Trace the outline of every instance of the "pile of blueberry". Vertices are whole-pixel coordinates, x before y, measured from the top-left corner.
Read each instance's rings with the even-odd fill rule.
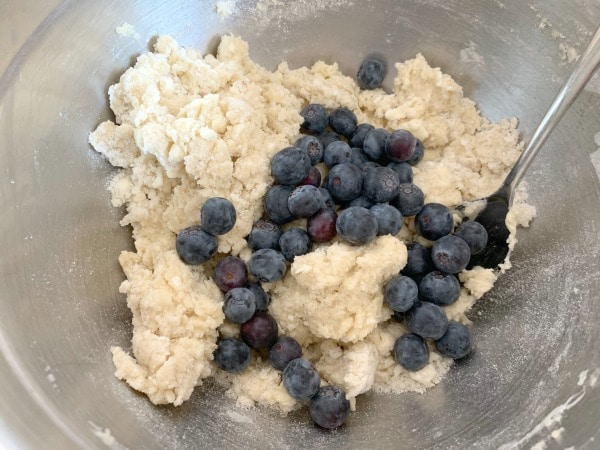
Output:
[[[264,195],[264,217],[254,224],[247,240],[252,253],[248,263],[235,256],[225,256],[215,266],[214,280],[224,294],[223,311],[227,320],[240,325],[240,338],[220,338],[213,359],[220,369],[237,374],[250,365],[253,351],[268,358],[273,367],[282,371],[282,383],[294,399],[309,401],[309,410],[314,422],[325,428],[336,428],[345,422],[350,407],[344,391],[336,386],[320,386],[321,378],[312,364],[302,357],[301,345],[292,337],[279,335],[278,324],[268,312],[270,298],[259,283],[281,281],[294,258],[310,252],[313,245],[327,243],[337,236],[352,245],[363,245],[382,235],[398,235],[407,217],[413,221],[416,231],[431,243],[431,248],[415,242],[407,243],[408,259],[405,268],[384,286],[384,298],[397,320],[404,322],[410,332],[397,338],[393,350],[396,361],[407,370],[414,371],[424,368],[429,358],[428,340],[443,355],[456,359],[466,356],[472,347],[469,329],[457,322],[449,321],[443,308],[455,302],[460,295],[460,282],[456,276],[487,248],[488,235],[484,226],[477,221],[465,221],[455,228],[451,209],[439,203],[424,203],[424,193],[413,181],[412,167],[420,162],[424,155],[423,143],[407,130],[390,131],[367,124],[358,124],[356,115],[347,108],[341,107],[329,112],[320,104],[310,104],[301,111],[304,132],[293,145],[276,153],[271,161],[271,174],[275,182]],[[231,202],[223,198],[209,198],[201,208],[201,223],[182,230],[176,238],[176,251],[186,264],[202,264],[214,256],[217,246],[217,236],[229,232],[235,224],[236,212]],[[374,57],[364,62],[356,77],[362,89],[372,89],[380,85],[387,67],[383,61]],[[299,219],[306,219],[306,226],[294,226],[293,222]]]

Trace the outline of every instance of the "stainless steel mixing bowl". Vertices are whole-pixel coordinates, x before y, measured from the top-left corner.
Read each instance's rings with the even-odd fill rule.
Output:
[[[118,252],[131,246],[129,231],[117,225],[122,212],[111,207],[106,185],[114,170],[87,146],[87,133],[109,116],[106,90],[158,34],[170,33],[185,44],[211,52],[221,33],[234,32],[249,40],[253,58],[269,68],[285,58],[294,67],[320,59],[339,62],[342,70],[352,76],[365,53],[374,49],[400,61],[422,52],[430,61],[455,77],[490,119],[519,116],[521,133],[526,140],[569,69],[568,47],[577,51],[600,22],[600,3],[596,0],[549,0],[531,3],[520,0],[368,0],[237,1],[229,18],[215,13],[215,1],[111,1],[5,0],[0,4],[0,202],[0,312],[0,440],[6,448],[199,448],[203,447],[310,448],[532,448],[600,448],[600,300],[600,242],[600,185],[589,156],[600,146],[600,83],[597,75],[556,131],[527,176],[531,202],[538,207],[538,217],[529,229],[518,232],[521,242],[513,256],[514,267],[472,311],[475,348],[471,357],[457,365],[439,386],[422,395],[364,395],[344,428],[330,434],[314,427],[303,412],[284,419],[266,409],[240,411],[211,384],[204,385],[181,407],[156,407],[114,377],[109,346],[127,346],[131,333],[128,310],[117,288],[123,276],[117,262]],[[140,36],[119,36],[114,28],[127,21]]]

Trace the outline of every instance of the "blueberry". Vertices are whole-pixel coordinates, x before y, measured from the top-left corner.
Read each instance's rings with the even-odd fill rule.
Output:
[[[232,289],[244,286],[247,281],[247,270],[245,262],[238,257],[232,256],[227,256],[218,262],[215,267],[215,275],[214,280],[218,287],[224,292],[226,292]]]
[[[314,214],[325,206],[319,188],[309,185],[303,185],[295,188],[291,193],[288,199],[288,209],[295,217],[302,218],[308,218]]]
[[[436,348],[441,355],[455,359],[459,359],[464,357],[470,353],[471,349],[471,335],[469,329],[461,323],[450,320],[446,333],[441,337],[435,341]]]
[[[418,288],[416,282],[407,276],[401,275],[395,275],[386,285],[384,291],[384,299],[386,303],[393,311],[403,313],[409,310],[417,300],[418,294]]]
[[[376,204],[375,203],[375,202],[367,197],[363,195],[362,195],[346,203],[345,207],[358,206],[363,207],[369,209]]]
[[[237,339],[231,338],[223,338],[218,341],[216,350],[214,352],[214,363],[221,369],[231,373],[238,373],[243,371],[249,364],[252,357],[250,349],[245,343]]]
[[[316,136],[321,142],[324,149],[330,144],[333,142],[342,140],[342,137],[338,134],[333,131],[326,130],[321,133],[317,134]]]
[[[176,238],[176,250],[179,257],[185,264],[195,265],[204,263],[210,259],[216,253],[217,247],[217,239],[212,235],[203,230],[200,226],[191,226],[179,232]]]
[[[275,319],[266,312],[262,311],[257,311],[252,318],[240,325],[240,338],[251,348],[257,350],[270,348],[276,341],[278,336],[278,327]]]
[[[400,162],[406,162],[413,156],[416,145],[416,139],[413,134],[406,130],[394,130],[389,136],[385,144],[385,153],[391,161]]]
[[[352,149],[346,142],[342,141],[334,141],[325,148],[323,160],[326,165],[330,168],[338,164],[343,163],[352,163]]]
[[[357,83],[361,89],[370,90],[378,88],[381,84],[387,73],[387,65],[386,61],[382,56],[373,54],[367,57],[362,63],[357,74]]]
[[[275,154],[271,160],[271,174],[278,183],[284,185],[297,185],[307,176],[311,165],[311,161],[307,152],[296,147],[287,147]]]
[[[320,140],[314,136],[306,135],[297,139],[294,146],[307,152],[312,166],[322,161],[324,149],[322,144]]]
[[[261,249],[252,253],[248,265],[250,273],[263,282],[273,282],[282,279],[285,274],[287,268],[285,258],[281,252],[271,249]]]
[[[346,137],[350,137],[356,129],[357,125],[357,119],[355,114],[349,109],[344,107],[341,107],[336,109],[330,114],[329,119],[329,123],[332,129],[338,133]]]
[[[446,273],[439,271],[433,271],[425,275],[420,281],[418,290],[421,300],[430,302],[440,306],[446,306],[456,302],[460,294],[460,283],[458,279],[455,275]]]
[[[438,339],[443,336],[447,329],[448,325],[448,319],[445,312],[440,306],[427,302],[416,301],[411,308],[406,312],[405,317],[406,325],[409,331],[418,335],[425,339]]]
[[[215,236],[224,234],[230,231],[234,226],[236,222],[236,210],[232,203],[227,199],[219,197],[211,197],[201,206],[201,225],[203,230]]]
[[[410,371],[416,371],[422,369],[427,364],[429,357],[429,350],[423,338],[413,333],[409,333],[401,336],[397,339],[394,345],[394,356],[399,365]]]
[[[301,228],[291,228],[283,233],[280,239],[279,243],[283,256],[292,263],[295,257],[306,254],[310,252],[312,243],[307,231]]]
[[[226,318],[232,322],[240,324],[244,323],[254,315],[256,308],[255,296],[248,288],[238,287],[228,291],[225,295],[223,306],[223,311]]]
[[[328,242],[334,238],[337,234],[336,230],[337,214],[333,209],[328,208],[324,208],[308,219],[307,224],[307,231],[312,241],[316,243],[323,243]]]
[[[419,243],[416,242],[407,244],[407,264],[401,271],[402,274],[410,277],[418,281],[426,274],[434,270],[435,270],[431,256],[431,250]]]
[[[366,175],[370,170],[374,168],[380,167],[382,166],[378,163],[373,161],[367,161],[358,165],[358,166],[360,170],[363,175],[363,180]]]
[[[470,250],[468,244],[462,239],[453,235],[447,235],[437,240],[434,244],[431,252],[433,263],[437,269],[447,273],[456,274],[466,268],[470,258]]]
[[[283,224],[291,221],[294,219],[294,215],[289,211],[288,204],[288,199],[293,190],[292,186],[274,185],[269,188],[263,200],[264,210],[271,221],[277,224]]]
[[[392,168],[396,173],[401,184],[406,183],[413,183],[413,171],[411,166],[406,162],[390,162],[386,167]]]
[[[310,399],[309,412],[311,417],[315,423],[323,428],[330,429],[337,428],[344,424],[347,419],[350,409],[350,404],[346,397],[345,393],[340,387],[330,385],[319,388],[314,396]]]
[[[423,159],[425,150],[423,144],[421,140],[417,139],[416,142],[415,149],[413,155],[406,161],[409,165],[413,166],[417,164]]]
[[[349,140],[349,144],[353,147],[357,147],[362,148],[364,140],[368,132],[374,129],[373,125],[364,123],[357,126]]]
[[[376,160],[380,160],[385,154],[385,147],[389,134],[385,129],[377,128],[372,130],[367,133],[363,142],[363,150],[371,159]]]
[[[321,173],[317,167],[313,166],[312,165],[307,176],[298,184],[303,185],[307,185],[314,186],[318,188],[321,184]]]
[[[363,189],[365,195],[376,203],[385,203],[395,198],[398,194],[400,185],[397,174],[393,169],[386,167],[376,167],[368,170],[364,177]]]
[[[269,359],[272,366],[278,370],[284,370],[289,362],[302,356],[302,349],[299,343],[291,337],[287,336],[280,336],[277,340],[271,347],[269,351]]]
[[[430,240],[436,240],[450,233],[453,227],[453,221],[452,214],[449,208],[444,205],[437,203],[427,203],[422,208],[415,216],[415,228],[420,235]]]
[[[254,224],[250,233],[247,239],[249,247],[254,251],[265,248],[269,248],[277,250],[279,247],[279,239],[282,233],[282,230],[280,226],[272,222],[260,220]]]
[[[374,214],[365,208],[354,206],[343,210],[339,215],[336,225],[336,231],[343,239],[353,245],[363,245],[372,241],[377,236],[377,220]]]
[[[325,129],[328,123],[328,114],[326,110],[322,105],[318,104],[310,104],[303,108],[300,114],[304,120],[301,126],[311,133],[315,134],[320,133]]]
[[[410,183],[404,183],[399,185],[398,195],[389,203],[399,209],[403,217],[414,216],[420,211],[424,204],[424,193],[417,185]]]
[[[335,202],[329,191],[325,188],[321,187],[319,190],[323,199],[326,208],[332,209],[335,210],[336,206]]]
[[[471,251],[471,255],[475,255],[481,252],[486,247],[488,239],[488,234],[484,227],[481,223],[474,221],[465,221],[456,228],[454,235],[463,239],[468,245]]]
[[[375,215],[377,221],[378,227],[377,235],[380,236],[389,234],[393,236],[398,234],[403,224],[402,216],[398,209],[388,204],[377,204],[369,208],[371,212]]]
[[[356,147],[352,147],[351,150],[351,156],[350,163],[359,166],[364,163],[368,161],[368,157],[361,148]]]
[[[282,381],[285,388],[292,397],[299,400],[307,400],[315,395],[320,385],[320,376],[310,361],[302,358],[296,358],[288,363],[284,369],[282,375]]]
[[[351,164],[342,163],[331,168],[327,178],[327,182],[325,186],[336,201],[343,202],[349,201],[357,197],[361,194],[363,185],[363,179],[362,174],[359,168]]]
[[[260,283],[256,282],[247,283],[246,288],[250,290],[254,295],[255,299],[256,311],[267,311],[271,300],[269,295],[265,292]]]

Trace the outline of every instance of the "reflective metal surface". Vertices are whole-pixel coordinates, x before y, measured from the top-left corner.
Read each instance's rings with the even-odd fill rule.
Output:
[[[422,52],[430,62],[454,76],[491,120],[517,115],[526,140],[570,69],[564,45],[580,50],[600,22],[600,4],[595,0],[552,0],[530,3],[519,0],[402,0],[284,2],[279,6],[258,10],[255,1],[238,0],[234,15],[225,19],[215,12],[215,1],[66,1],[5,0],[0,5],[0,203],[4,208],[0,220],[0,399],[0,442],[6,448],[197,448],[201,447],[310,448],[529,448],[541,442],[548,448],[599,448],[600,419],[600,301],[600,186],[589,156],[600,144],[600,85],[597,76],[581,95],[534,162],[526,178],[539,215],[530,229],[520,232],[521,244],[513,254],[514,267],[472,311],[475,351],[437,387],[423,395],[388,396],[372,394],[361,397],[346,427],[332,434],[311,426],[303,412],[284,419],[267,410],[240,411],[213,386],[205,384],[183,407],[156,407],[113,377],[109,346],[127,346],[130,338],[129,312],[117,288],[123,276],[116,259],[120,251],[131,246],[128,230],[117,225],[122,211],[112,208],[106,187],[113,170],[87,146],[87,134],[108,116],[106,89],[157,34],[170,33],[183,43],[211,51],[223,32],[234,32],[249,40],[252,56],[268,68],[285,59],[294,67],[319,60],[338,61],[342,70],[352,76],[364,54],[375,49],[398,61]],[[117,35],[114,28],[125,22],[134,25],[139,38]]]

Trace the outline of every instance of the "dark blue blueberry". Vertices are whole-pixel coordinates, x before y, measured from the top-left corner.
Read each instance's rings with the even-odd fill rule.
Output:
[[[221,369],[231,373],[238,373],[243,371],[249,365],[252,358],[250,348],[243,342],[237,339],[231,338],[226,338],[218,340],[216,349],[214,352],[214,363]]]
[[[288,209],[295,217],[302,218],[308,218],[324,207],[324,201],[319,188],[309,185],[303,185],[295,188],[291,193],[288,199]]]
[[[202,206],[200,216],[202,229],[208,233],[216,236],[224,234],[230,231],[234,226],[236,222],[236,210],[232,203],[227,199],[220,197],[211,197]]]
[[[365,208],[356,206],[347,208],[340,212],[339,216],[336,223],[336,231],[343,239],[353,245],[363,245],[372,241],[377,236],[377,220],[372,212]]]
[[[351,163],[357,166],[359,166],[364,163],[368,161],[368,157],[361,148],[356,147],[352,147],[351,150]]]
[[[361,194],[363,185],[363,177],[359,168],[351,164],[342,163],[332,167],[327,178],[326,188],[334,199],[339,202],[347,202],[357,197]]]
[[[439,271],[433,271],[425,275],[421,280],[419,284],[419,295],[421,300],[430,302],[440,306],[446,306],[456,302],[460,294],[460,283],[458,279],[455,275],[446,273]]]
[[[335,210],[336,206],[335,202],[329,191],[326,188],[322,187],[319,190],[321,194],[326,208],[332,209]]]
[[[442,337],[435,341],[436,348],[441,355],[455,359],[459,359],[464,357],[470,353],[471,349],[471,335],[469,329],[464,325],[458,322],[450,321],[446,332]]]
[[[357,147],[362,148],[364,140],[369,131],[374,129],[373,125],[364,123],[357,126],[349,140],[349,144],[353,147]]]
[[[360,196],[352,200],[345,205],[345,207],[358,206],[363,207],[369,209],[376,204],[375,203],[375,202],[367,197],[363,195]]]
[[[261,249],[252,253],[248,265],[250,273],[263,282],[273,282],[282,279],[285,274],[287,267],[285,258],[281,252],[271,249]]]
[[[282,233],[282,230],[280,226],[272,222],[260,220],[254,224],[250,233],[247,239],[249,247],[254,251],[265,248],[269,248],[277,250],[278,248],[279,239]]]
[[[400,184],[398,194],[390,203],[394,206],[399,209],[403,217],[414,216],[420,211],[424,204],[424,193],[417,185],[410,183],[403,183],[405,184]]]
[[[240,324],[244,323],[254,315],[256,308],[256,304],[255,297],[252,291],[246,288],[239,287],[229,290],[225,295],[223,309],[225,316],[229,321]]]
[[[392,169],[388,167],[375,167],[370,170],[364,175],[363,190],[365,195],[376,203],[383,203],[393,200],[398,194],[400,184],[396,172]]]
[[[311,398],[309,406],[309,412],[311,417],[316,424],[326,429],[332,429],[337,428],[344,424],[347,419],[350,409],[350,404],[346,397],[346,393],[340,388],[329,384],[318,389],[315,395]]]
[[[234,288],[242,287],[246,284],[248,276],[247,275],[247,268],[245,262],[238,257],[234,256],[227,256],[218,262],[215,267],[215,275],[214,280],[218,287],[224,292],[226,292]]]
[[[321,186],[321,173],[317,167],[313,166],[312,165],[307,176],[307,177],[300,182],[300,185],[307,185],[314,186],[318,188]]]
[[[431,256],[431,250],[419,243],[415,242],[407,244],[407,265],[402,269],[401,273],[418,281],[426,274],[434,270],[435,270]]]
[[[352,163],[352,151],[350,146],[346,142],[342,141],[334,141],[326,147],[324,153],[323,162],[330,168],[338,164],[343,163]]]
[[[423,144],[421,140],[417,139],[416,142],[415,149],[413,155],[406,161],[409,165],[413,166],[417,164],[423,159],[425,150]]]
[[[484,227],[481,223],[474,221],[466,221],[459,225],[453,234],[463,239],[469,246],[472,255],[475,255],[479,253],[486,247],[488,239],[488,234]]]
[[[311,133],[315,134],[320,133],[326,128],[329,119],[328,114],[326,110],[322,105],[318,104],[310,104],[302,109],[301,113],[300,113],[304,120],[301,126]]]
[[[406,325],[409,331],[418,335],[425,339],[438,339],[443,336],[447,329],[448,325],[448,319],[445,312],[440,306],[427,302],[416,301],[411,308],[406,312],[405,317]]]
[[[430,240],[436,240],[450,233],[453,227],[453,221],[452,214],[449,208],[439,203],[427,203],[422,208],[415,216],[415,228],[420,235]]]
[[[397,235],[402,227],[403,223],[402,216],[398,209],[388,204],[377,204],[369,208],[376,218],[378,226],[377,236],[381,236],[389,234],[393,236]]]
[[[397,275],[386,284],[384,291],[384,299],[386,303],[393,311],[403,313],[409,310],[417,300],[418,294],[418,288],[416,282],[407,276],[401,275]]]
[[[269,305],[271,301],[270,296],[265,291],[262,287],[260,283],[256,282],[247,283],[246,288],[250,290],[254,294],[255,298],[256,311],[267,311]]]
[[[423,338],[413,333],[409,333],[401,336],[397,339],[394,345],[394,357],[398,364],[407,370],[412,371],[417,371],[425,367],[429,359],[429,351],[426,343]]]
[[[376,160],[380,160],[385,154],[385,145],[388,138],[389,134],[385,129],[380,128],[376,128],[368,132],[363,142],[363,150],[371,159]]]
[[[437,269],[447,273],[456,274],[466,268],[470,258],[470,250],[468,244],[462,239],[453,235],[447,235],[437,240],[433,245],[431,253],[433,263]]]
[[[416,145],[416,139],[413,134],[406,130],[399,129],[392,132],[387,139],[385,145],[385,153],[391,161],[400,162],[406,162],[413,156]]]
[[[257,350],[270,348],[276,341],[278,336],[278,326],[274,318],[266,312],[262,311],[256,311],[252,318],[240,325],[240,338],[251,348]]]
[[[413,172],[412,168],[408,163],[404,162],[391,162],[386,166],[391,168],[395,171],[398,176],[399,181],[401,184],[408,183],[413,183]]]
[[[342,137],[338,134],[333,131],[326,130],[321,133],[317,134],[316,136],[321,142],[324,149],[330,144],[333,142],[342,140]]]
[[[337,214],[332,208],[324,208],[309,218],[307,222],[307,231],[312,241],[316,243],[323,243],[331,241],[337,234],[336,230]]]
[[[344,107],[340,107],[331,112],[329,119],[329,124],[333,130],[341,135],[346,137],[350,137],[356,129],[357,125],[357,119],[355,113],[348,109]]]
[[[358,165],[358,166],[360,170],[363,175],[363,180],[366,175],[370,170],[374,168],[380,167],[382,166],[378,163],[373,161],[366,161],[362,163]]]
[[[271,174],[278,183],[284,185],[297,185],[307,176],[311,166],[311,161],[307,152],[296,147],[287,147],[275,154],[271,160]]]
[[[312,166],[322,161],[324,149],[322,144],[320,140],[315,136],[305,135],[297,139],[294,146],[307,152]]]
[[[299,400],[307,400],[315,395],[320,385],[320,376],[310,361],[302,358],[296,358],[288,363],[284,369],[282,375],[283,385],[292,397]]]
[[[380,87],[387,72],[387,64],[385,58],[380,55],[373,54],[365,58],[357,73],[357,84],[361,89],[370,90]]]
[[[263,204],[265,212],[271,221],[277,224],[283,224],[291,221],[294,219],[294,215],[289,211],[288,204],[288,199],[293,190],[293,186],[275,185],[270,187],[264,197]]]
[[[281,251],[284,256],[288,261],[292,262],[295,257],[309,253],[311,249],[312,243],[307,231],[301,228],[291,228],[283,233],[280,239],[279,243]]]
[[[270,349],[269,352],[269,359],[272,366],[278,370],[284,370],[289,362],[302,356],[302,349],[299,343],[291,337],[287,336],[280,336]]]
[[[179,257],[184,263],[192,265],[202,264],[211,259],[216,252],[217,248],[217,239],[213,235],[206,232],[201,227],[197,226],[191,226],[179,232],[176,238],[176,250]]]

